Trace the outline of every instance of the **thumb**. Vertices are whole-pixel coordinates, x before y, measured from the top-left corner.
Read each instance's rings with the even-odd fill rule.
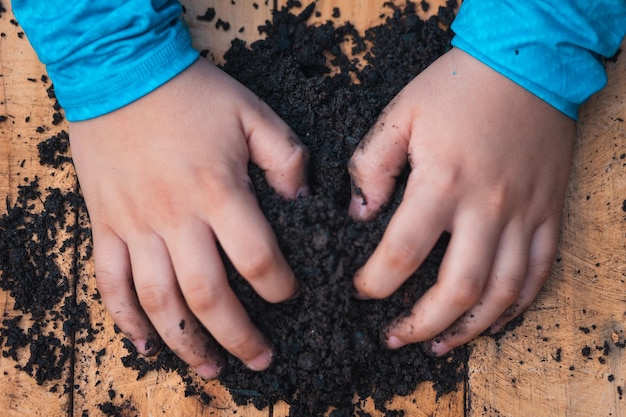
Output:
[[[397,177],[402,172],[408,161],[408,146],[410,135],[410,119],[409,114],[402,111],[400,106],[395,106],[398,97],[395,98],[381,114],[376,123],[364,137],[351,158],[348,166],[352,187],[352,198],[349,208],[350,216],[360,220],[368,220],[375,216],[389,199],[393,192]]]
[[[244,128],[247,137],[251,161],[258,165],[264,172],[269,185],[279,194],[285,198],[292,199],[302,195],[309,195],[306,170],[309,157],[307,148],[299,139],[296,134],[267,104],[258,100],[258,107],[255,112],[248,114],[244,119]]]

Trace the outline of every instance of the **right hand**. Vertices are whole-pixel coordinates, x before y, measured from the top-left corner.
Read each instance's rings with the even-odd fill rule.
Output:
[[[118,326],[143,354],[154,353],[161,339],[204,378],[216,378],[223,364],[211,338],[202,329],[203,325],[218,343],[254,370],[267,369],[272,359],[272,345],[253,324],[229,285],[218,249],[218,243],[237,269],[261,297],[272,303],[288,300],[298,292],[298,282],[280,251],[271,227],[260,211],[247,170],[250,159],[262,168],[270,185],[281,195],[291,199],[308,192],[305,172],[308,153],[295,134],[269,107],[247,89],[204,59],[200,59],[189,68],[148,95],[114,112],[88,121],[71,123],[70,133],[73,158],[92,224],[97,286],[108,311]]]
[[[549,275],[557,249],[561,216],[569,175],[575,132],[575,121],[541,99],[460,49],[453,48],[410,82],[383,111],[379,120],[360,144],[349,164],[354,189],[350,212],[354,217],[365,220],[374,217],[392,195],[397,177],[408,163],[411,169],[401,203],[393,215],[378,246],[367,262],[355,275],[354,284],[360,298],[385,298],[395,292],[422,263],[444,231],[452,234],[435,284],[417,300],[410,314],[403,314],[387,326],[384,336],[388,347],[395,349],[411,343],[425,342],[431,352],[440,356],[478,336],[487,329],[495,332],[526,309],[536,296]]]

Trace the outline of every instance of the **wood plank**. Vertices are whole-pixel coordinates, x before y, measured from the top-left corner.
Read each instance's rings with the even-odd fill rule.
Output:
[[[42,140],[60,132],[63,126],[52,126],[54,102],[48,98],[46,90],[51,83],[40,81],[45,70],[36,57],[19,27],[12,20],[14,15],[5,11],[0,19],[0,115],[8,118],[0,123],[0,194],[3,214],[7,195],[12,205],[16,201],[18,185],[25,184],[37,176],[44,199],[48,187],[59,188],[64,191],[76,189],[76,182],[71,170],[63,171],[41,166],[38,159],[37,144]],[[22,370],[17,369],[16,365],[24,366],[30,355],[29,346],[18,349],[18,361],[0,354],[0,376],[1,380],[0,399],[0,414],[4,416],[56,416],[71,415],[71,389],[64,393],[64,387],[71,378],[71,360],[65,364],[63,374],[59,380],[44,381],[40,386],[35,379]],[[0,302],[1,320],[11,319],[24,314],[14,310],[14,300],[7,291],[0,290]],[[72,348],[73,340],[65,338],[61,327],[55,328],[50,323],[45,332],[50,332],[66,346]],[[61,273],[71,279],[70,271],[73,255],[71,249],[64,253],[65,260],[61,260]],[[29,315],[25,315],[20,324],[25,332],[32,323]],[[59,230],[59,243],[68,237],[65,231]],[[35,131],[40,125],[44,128],[42,134]],[[2,352],[9,350],[4,344],[0,343]],[[39,204],[36,210],[42,209]],[[49,315],[40,321],[48,319]]]
[[[552,276],[536,301],[526,314],[524,323],[497,342],[488,338],[477,340],[469,364],[470,370],[468,396],[469,416],[566,416],[571,417],[606,416],[618,417],[626,415],[625,400],[621,392],[626,389],[626,376],[624,319],[626,311],[626,123],[626,60],[622,53],[616,63],[608,63],[609,85],[582,108],[578,129],[575,154],[562,224],[562,240]]]

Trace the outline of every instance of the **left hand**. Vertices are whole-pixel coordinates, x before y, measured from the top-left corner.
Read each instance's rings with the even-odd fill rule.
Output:
[[[561,215],[571,160],[575,127],[574,121],[545,102],[461,50],[452,49],[409,83],[389,105],[355,152],[350,162],[350,173],[356,190],[350,208],[351,216],[365,220],[373,217],[390,197],[397,177],[408,161],[411,170],[402,202],[393,216],[376,250],[354,278],[355,289],[364,298],[384,298],[393,293],[420,266],[444,230],[451,233],[451,239],[440,268],[437,282],[415,303],[410,315],[399,317],[386,328],[385,337],[388,347],[397,348],[410,343],[426,341],[434,354],[441,355],[477,336],[489,328],[494,332],[523,311],[532,302],[549,274],[557,247]]]
[[[111,113],[70,125],[70,138],[74,163],[89,212],[93,234],[97,286],[103,301],[115,323],[143,354],[154,354],[161,340],[204,379],[217,377],[225,363],[214,341],[242,361],[248,368],[258,371],[271,366],[273,346],[256,326],[230,286],[222,258],[224,253],[258,295],[270,303],[283,302],[298,293],[299,283],[281,252],[273,232],[257,202],[248,173],[250,160],[264,170],[268,184],[284,197],[292,199],[308,191],[306,172],[308,152],[288,126],[264,103],[247,89],[205,59],[198,59],[193,65],[151,93]]]

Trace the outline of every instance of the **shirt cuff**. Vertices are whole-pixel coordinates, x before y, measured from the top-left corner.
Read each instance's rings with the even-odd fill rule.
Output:
[[[55,83],[55,90],[58,101],[65,111],[67,119],[72,122],[87,120],[112,112],[133,102],[148,94],[182,72],[198,59],[199,53],[192,47],[188,36],[181,32],[177,37],[167,44],[159,45],[157,50],[152,50],[148,56],[141,58],[132,68],[127,68],[125,72],[78,89],[68,88],[60,88]],[[55,75],[49,70],[51,79],[55,81]]]
[[[70,121],[80,121],[100,116],[118,109],[148,94],[187,68],[198,58],[199,54],[192,46],[189,32],[181,17],[182,7],[177,0],[109,0],[105,1],[83,0],[50,0],[44,1],[14,0],[12,4],[13,10],[39,58],[46,66],[49,75],[54,84],[56,96]]]
[[[465,0],[452,26],[455,35],[452,44],[539,97],[570,117],[576,120],[579,106],[593,94],[605,86],[607,77],[600,55],[608,57],[615,54],[626,30],[626,3],[622,0],[598,0],[592,4],[582,0],[573,0],[554,3],[537,0],[503,0],[498,2],[475,0]]]

